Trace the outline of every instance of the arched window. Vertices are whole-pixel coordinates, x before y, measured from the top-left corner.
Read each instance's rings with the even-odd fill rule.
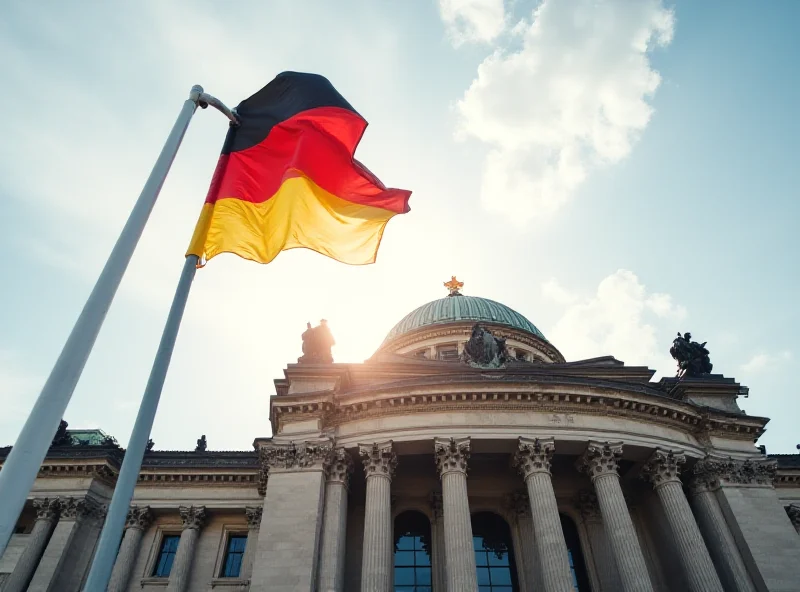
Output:
[[[574,589],[579,592],[590,592],[590,586],[586,570],[577,528],[572,519],[562,514],[560,514],[561,523],[566,543],[572,575]]]
[[[432,592],[431,557],[431,531],[429,519],[420,512],[412,511],[406,511],[396,516],[394,524],[394,592]]]
[[[473,546],[475,554],[479,592],[518,592],[518,586],[511,533],[509,526],[500,516],[489,512],[481,512],[472,515]]]

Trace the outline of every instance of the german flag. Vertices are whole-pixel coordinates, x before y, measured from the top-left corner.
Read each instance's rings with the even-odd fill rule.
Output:
[[[345,263],[358,265],[374,263],[385,226],[394,215],[408,212],[409,191],[386,188],[376,176],[354,158],[355,150],[367,126],[366,120],[340,95],[326,78],[314,74],[285,72],[235,108],[240,124],[230,128],[187,254],[199,256],[201,265],[224,251],[261,263],[269,263],[283,250],[301,247],[308,248]]]

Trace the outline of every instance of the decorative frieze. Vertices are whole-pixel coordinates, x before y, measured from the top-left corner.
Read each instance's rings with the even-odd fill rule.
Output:
[[[327,471],[328,481],[333,482],[342,482],[346,488],[349,484],[350,476],[354,469],[354,464],[351,455],[343,448],[339,447],[332,450],[329,461],[327,465]]]
[[[640,476],[657,488],[662,485],[669,482],[680,482],[679,474],[681,465],[687,461],[685,455],[680,451],[668,450],[657,448],[652,454],[642,469]]]
[[[128,513],[126,521],[126,528],[137,528],[144,531],[151,525],[154,516],[149,506],[140,507],[138,506],[131,506]]]
[[[438,473],[440,477],[449,472],[455,471],[466,473],[468,461],[470,457],[470,437],[463,438],[434,438],[434,455]]]
[[[293,470],[319,467],[325,469],[330,458],[332,447],[330,441],[317,442],[311,441],[296,443],[292,441],[286,444],[270,444],[261,449],[261,458],[262,466],[272,471],[277,470]]]
[[[33,501],[33,506],[36,512],[36,520],[54,520],[59,517],[60,507],[60,502],[58,498],[35,498]]]
[[[189,529],[200,530],[204,525],[207,517],[206,508],[203,506],[180,506],[179,511],[182,521],[183,529],[185,530]]]
[[[539,438],[532,439],[521,437],[518,440],[518,449],[513,460],[513,464],[518,470],[524,479],[535,473],[550,473],[551,459],[554,453],[554,438],[539,439]]]
[[[254,507],[245,507],[246,517],[248,525],[248,529],[259,529],[261,521],[263,512],[263,507],[259,506]]]
[[[576,467],[579,471],[584,472],[590,476],[593,480],[599,477],[610,475],[617,475],[619,462],[622,456],[623,448],[622,442],[602,442],[590,440],[586,450],[582,456],[577,462]]]
[[[739,461],[729,457],[724,457],[708,455],[703,459],[699,460],[692,469],[692,478],[690,485],[692,491],[701,491],[705,489],[714,489],[724,484],[749,485],[771,486],[776,477],[777,469],[777,461],[773,459],[764,459]]]
[[[105,517],[105,513],[106,507],[102,505],[90,497],[79,498],[69,497],[67,498],[58,498],[59,510],[60,519],[71,520],[94,518],[100,519]]]
[[[391,440],[380,443],[364,444],[359,444],[359,454],[363,464],[366,477],[377,475],[387,476],[390,480],[393,477],[397,463],[397,457],[393,450],[393,442]]]

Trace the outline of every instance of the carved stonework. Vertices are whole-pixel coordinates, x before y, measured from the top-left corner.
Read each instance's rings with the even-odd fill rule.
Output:
[[[60,507],[60,501],[56,498],[38,498],[33,500],[33,506],[36,512],[36,520],[55,520],[59,517]]]
[[[519,517],[523,517],[530,513],[531,510],[529,497],[526,491],[518,490],[508,495],[507,502],[507,506],[509,510]]]
[[[440,477],[449,472],[455,471],[467,473],[467,464],[470,457],[470,437],[464,438],[435,438],[434,443],[436,467]]]
[[[68,497],[70,498],[59,498],[58,502],[59,506],[59,514],[61,519],[70,520],[75,520],[91,518],[104,518],[106,508],[90,497],[80,498]]]
[[[145,531],[153,521],[153,514],[149,506],[140,507],[138,506],[132,506],[129,510],[126,521],[126,528],[136,528]]]
[[[767,485],[771,486],[776,476],[777,468],[777,461],[773,459],[771,460],[756,461],[748,460],[741,462],[735,462],[733,471],[728,475],[724,479],[730,483],[740,484],[761,485]]]
[[[690,487],[694,492],[717,488],[723,484],[760,485],[771,486],[777,472],[777,460],[752,460],[740,461],[727,457],[709,455],[697,462],[692,469],[693,478],[690,483]]]
[[[596,495],[594,491],[584,489],[579,491],[576,498],[576,504],[584,521],[598,521],[602,520],[599,503]]]
[[[204,526],[207,516],[205,506],[180,506],[179,511],[182,521],[183,529],[193,529],[198,530]]]
[[[587,473],[593,479],[612,474],[617,475],[619,462],[622,456],[622,442],[607,442],[589,441],[586,451],[578,461],[576,466],[579,471]]]
[[[354,464],[352,458],[344,448],[336,448],[332,450],[328,466],[328,480],[331,482],[338,482],[343,483],[346,488],[349,484],[350,476],[354,469]]]
[[[732,459],[708,455],[695,464],[692,469],[692,477],[689,482],[690,491],[694,493],[717,488],[724,476],[731,473],[734,468],[734,464]]]
[[[435,491],[430,493],[429,499],[430,505],[433,517],[436,520],[443,518],[443,501],[441,492]]]
[[[641,474],[642,478],[650,483],[656,488],[666,483],[672,482],[676,482],[680,483],[680,466],[686,462],[686,457],[682,452],[678,451],[666,450],[657,448],[653,453],[642,469]]]
[[[290,470],[314,468],[326,469],[332,449],[330,442],[315,442],[308,441],[297,444],[290,442],[286,444],[271,444],[261,449],[262,463],[269,471],[282,470]]]
[[[255,529],[259,528],[261,522],[263,510],[264,509],[260,506],[256,507],[246,507],[245,510],[248,526],[249,529]]]
[[[359,444],[359,454],[364,466],[365,476],[368,478],[375,475],[382,475],[392,479],[397,463],[397,458],[392,448],[392,440],[387,442],[368,444]]]
[[[551,460],[554,453],[554,438],[538,439],[532,439],[520,437],[518,443],[518,450],[514,457],[513,464],[518,470],[524,479],[535,473],[540,472],[550,473]]]
[[[800,504],[791,504],[785,507],[785,510],[793,526],[800,532]]]

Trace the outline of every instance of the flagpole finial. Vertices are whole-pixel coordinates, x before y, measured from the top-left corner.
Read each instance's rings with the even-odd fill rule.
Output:
[[[458,281],[456,276],[451,276],[451,280],[443,283],[444,287],[448,288],[449,292],[449,296],[461,296],[460,289],[464,286],[464,282]]]

